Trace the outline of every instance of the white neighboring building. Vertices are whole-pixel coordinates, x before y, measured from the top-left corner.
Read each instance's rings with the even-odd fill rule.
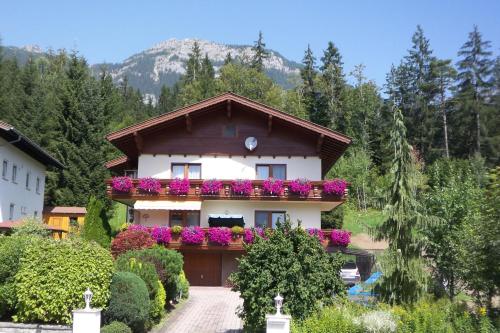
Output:
[[[62,168],[62,164],[12,126],[4,122],[0,121],[0,222],[20,220],[25,217],[33,216],[41,218],[43,209],[46,172],[48,166]]]

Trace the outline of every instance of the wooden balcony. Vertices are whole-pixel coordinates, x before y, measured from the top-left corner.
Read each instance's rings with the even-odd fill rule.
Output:
[[[107,190],[107,195],[113,200],[129,204],[139,200],[161,200],[184,201],[225,200],[247,200],[270,201],[294,201],[317,202],[336,202],[340,203],[344,202],[347,196],[347,189],[343,196],[330,195],[323,192],[323,185],[324,181],[311,181],[312,187],[307,196],[301,196],[291,192],[289,188],[291,181],[284,181],[284,189],[282,195],[269,195],[264,192],[263,187],[263,180],[252,180],[252,189],[249,196],[241,195],[233,193],[231,189],[232,180],[220,180],[222,183],[222,188],[219,193],[207,195],[201,193],[201,187],[204,180],[198,179],[194,180],[190,180],[190,185],[189,192],[185,195],[178,195],[170,193],[170,185],[171,179],[159,179],[161,186],[159,193],[151,193],[142,191],[138,189],[139,179],[132,179],[133,187],[130,191],[126,193],[113,190],[112,185],[112,179],[106,180]]]

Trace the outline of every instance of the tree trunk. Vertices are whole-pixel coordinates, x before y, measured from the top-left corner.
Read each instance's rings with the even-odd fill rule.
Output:
[[[444,139],[445,145],[445,150],[446,158],[449,158],[449,147],[448,143],[447,124],[447,117],[446,113],[445,102],[444,90],[442,87],[441,92],[441,107],[443,122]]]

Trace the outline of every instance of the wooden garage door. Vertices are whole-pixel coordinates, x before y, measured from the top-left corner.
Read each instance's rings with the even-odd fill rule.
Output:
[[[183,252],[184,260],[184,271],[190,284],[194,286],[221,286],[221,255],[219,254],[184,253]]]

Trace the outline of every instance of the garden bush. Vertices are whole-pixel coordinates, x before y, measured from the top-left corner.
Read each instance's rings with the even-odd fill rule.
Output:
[[[342,262],[340,255],[327,254],[315,237],[311,237],[300,226],[292,229],[289,219],[268,235],[268,239],[256,237],[253,244],[247,248],[247,254],[240,259],[238,271],[231,275],[231,280],[234,285],[233,289],[240,292],[243,299],[243,306],[239,314],[244,319],[246,332],[261,331],[265,323],[265,314],[275,312],[273,299],[279,292],[284,298],[284,312],[299,320],[304,319],[320,307],[320,303],[326,304],[331,303],[333,294],[344,294],[344,286],[339,275]]]
[[[154,265],[148,262],[143,262],[136,258],[132,258],[128,259],[119,257],[115,263],[117,271],[128,272],[134,273],[142,279],[145,283],[147,287],[149,297],[152,301],[156,295],[158,291],[158,285],[159,277],[157,273]]]
[[[103,208],[104,208],[104,203],[92,196],[89,201],[87,208],[87,212],[85,216],[85,223],[84,223],[81,235],[84,239],[91,241],[95,241],[103,247],[109,248],[110,243],[110,239],[111,229],[108,222],[108,219]]]
[[[178,288],[180,293],[180,298],[185,299],[187,299],[189,295],[189,283],[185,275],[184,271],[181,271],[178,278]]]
[[[72,316],[71,311],[77,308],[81,308],[85,305],[82,295],[87,288],[91,289],[93,293],[92,306],[96,308],[104,308],[109,298],[109,290],[110,282],[113,271],[113,261],[109,251],[94,243],[76,239],[60,241],[49,239],[39,239],[26,247],[20,266],[15,278],[17,300],[15,321],[22,322],[38,322],[64,324],[70,324]]]
[[[33,217],[23,219],[22,224],[14,227],[13,230],[12,235],[17,236],[30,236],[43,237],[47,237],[51,236],[51,232],[41,220]]]
[[[121,322],[117,321],[114,321],[109,324],[104,326],[100,328],[100,333],[132,333],[132,330],[125,324]]]
[[[121,255],[117,258],[117,262],[127,261],[131,258],[135,258],[143,262],[148,262],[154,265],[159,278],[162,283],[167,294],[167,300],[170,301],[175,299],[179,291],[178,282],[178,276],[182,271],[183,263],[182,254],[176,251],[167,249],[161,246],[156,245],[151,248],[139,250],[129,251]]]
[[[362,327],[354,322],[354,316],[346,307],[337,305],[327,307],[302,321],[292,321],[292,333],[329,333],[333,332],[338,333],[365,333]]]
[[[151,248],[156,243],[149,233],[144,231],[138,230],[126,230],[119,233],[116,238],[112,242],[111,247],[111,251],[114,257],[131,250],[135,250],[147,248]]]
[[[119,321],[126,324],[132,329],[134,333],[143,333],[146,329],[146,325],[149,318],[150,304],[147,287],[145,283],[141,278],[134,274],[129,272],[116,272],[113,277],[110,288],[111,297],[107,309],[105,310],[104,317],[106,323],[110,323],[114,321]]]
[[[149,316],[153,323],[154,322],[159,322],[159,320],[163,317],[165,312],[164,311],[166,303],[166,293],[164,288],[162,284],[159,280],[156,281],[157,285],[157,291],[151,303]]]

